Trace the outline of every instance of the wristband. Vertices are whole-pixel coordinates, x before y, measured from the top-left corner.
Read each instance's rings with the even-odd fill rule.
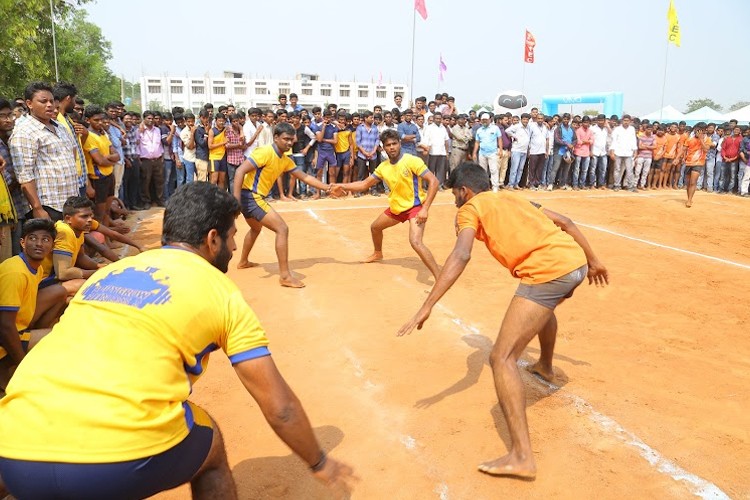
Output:
[[[318,462],[310,467],[310,470],[314,473],[316,473],[320,471],[325,467],[327,460],[327,456],[325,452],[326,451],[321,450],[320,453],[320,457]]]

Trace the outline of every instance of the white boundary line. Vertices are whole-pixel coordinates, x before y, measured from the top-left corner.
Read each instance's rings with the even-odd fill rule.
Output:
[[[579,396],[569,393],[556,385],[534,377],[555,393],[559,393],[574,404],[576,410],[587,415],[589,419],[599,426],[604,433],[611,435],[626,445],[637,450],[639,455],[644,459],[658,472],[669,476],[675,481],[684,482],[691,493],[703,499],[709,500],[730,500],[729,496],[713,483],[687,471],[674,462],[670,460],[648,445],[635,434],[622,427],[617,421],[595,410],[591,404]],[[438,302],[437,307],[450,318],[453,323],[469,334],[476,335],[481,333],[479,329],[464,322],[447,307]],[[329,224],[311,208],[304,209],[312,219],[324,225]],[[445,483],[441,483],[435,491],[442,499],[447,497],[448,487]],[[519,360],[519,365],[524,366],[530,364],[525,360]],[[407,285],[403,279],[397,276],[394,280]],[[693,253],[684,250],[676,249],[684,252]],[[411,449],[405,442],[406,448]]]

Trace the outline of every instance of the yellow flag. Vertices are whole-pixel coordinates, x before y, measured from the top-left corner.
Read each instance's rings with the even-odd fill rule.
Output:
[[[680,29],[676,10],[674,4],[674,0],[670,0],[669,8],[667,13],[668,23],[668,42],[680,47],[681,39]]]

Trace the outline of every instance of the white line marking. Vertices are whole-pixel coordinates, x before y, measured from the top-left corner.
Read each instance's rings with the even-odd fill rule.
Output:
[[[592,225],[579,222],[576,222],[577,225],[627,239],[643,243],[657,247],[667,249],[678,252],[687,254],[692,256],[699,257],[750,270],[750,265],[740,263],[700,253],[654,242],[649,240],[634,237],[597,226]]]
[[[449,490],[447,484],[443,483],[442,483],[438,485],[437,485],[434,491],[439,496],[440,500],[448,500],[449,498],[448,492]]]
[[[676,481],[684,482],[694,495],[707,500],[729,500],[729,496],[714,484],[684,469],[649,446],[636,435],[624,428],[613,419],[595,410],[591,404],[579,396],[568,393],[558,386],[535,377],[540,382],[554,392],[559,394],[572,402],[579,412],[584,413],[606,433],[614,436],[624,444],[637,450],[640,456],[646,460],[657,472],[668,475]],[[438,303],[437,307],[445,314],[450,317],[451,321],[464,331],[475,335],[480,334],[480,329],[464,322],[446,306]],[[361,378],[363,373],[360,363],[349,349],[344,349],[345,353],[355,367],[355,374]],[[408,450],[413,450],[416,445],[416,440],[410,436],[401,436],[400,441]],[[662,247],[662,245],[614,233],[613,234]],[[313,219],[319,220],[319,216],[311,209],[306,209]],[[394,275],[394,280],[409,286],[401,276]],[[664,247],[704,257],[711,257],[675,248]],[[529,361],[521,359],[518,364],[523,367],[529,366]],[[602,229],[592,226],[585,226],[595,229]],[[351,241],[345,235],[343,239]],[[737,264],[730,261],[726,263]]]

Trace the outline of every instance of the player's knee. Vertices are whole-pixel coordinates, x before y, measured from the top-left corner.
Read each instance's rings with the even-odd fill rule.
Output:
[[[411,246],[414,250],[420,250],[423,246],[422,238],[416,235],[410,235],[409,238],[409,242]]]
[[[494,348],[490,354],[489,361],[491,367],[495,370],[501,368],[504,364],[508,363],[515,362],[512,358],[512,352],[504,352],[496,348]]]

